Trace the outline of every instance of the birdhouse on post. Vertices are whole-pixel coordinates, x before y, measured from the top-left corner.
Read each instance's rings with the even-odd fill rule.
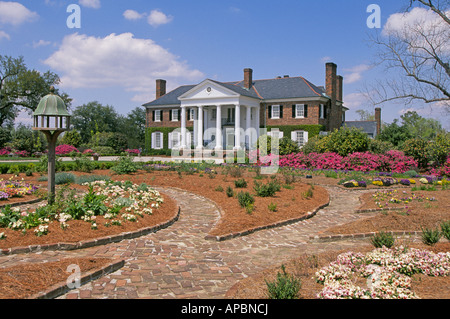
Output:
[[[38,106],[33,115],[34,119],[33,124],[33,130],[39,131],[43,132],[47,139],[48,143],[48,182],[49,204],[54,203],[55,193],[56,153],[55,155],[57,138],[62,133],[69,130],[70,126],[70,119],[71,117],[67,110],[67,108],[62,98],[55,94],[55,90],[52,86],[49,94],[42,98]]]

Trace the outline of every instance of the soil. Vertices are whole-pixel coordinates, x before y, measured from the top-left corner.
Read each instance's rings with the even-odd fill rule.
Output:
[[[221,219],[209,234],[215,236],[221,236],[254,228],[273,224],[282,221],[299,218],[329,202],[329,194],[323,186],[343,187],[337,185],[338,179],[315,176],[311,179],[299,178],[286,188],[282,187],[275,197],[264,198],[255,196],[254,210],[250,213],[240,206],[236,198],[229,198],[226,194],[226,189],[230,186],[235,192],[244,191],[254,194],[253,186],[255,182],[266,183],[271,180],[270,176],[256,181],[254,172],[245,171],[242,176],[234,177],[219,170],[215,173],[192,174],[169,171],[140,172],[129,175],[111,175],[111,170],[95,171],[89,175],[109,175],[114,180],[130,180],[135,184],[145,183],[151,186],[180,188],[207,198],[216,203],[221,213]],[[429,192],[423,191],[413,193],[425,196],[434,196],[436,201],[415,201],[405,204],[389,204],[389,207],[408,207],[398,211],[381,211],[374,216],[345,225],[328,229],[323,233],[330,234],[346,234],[370,232],[384,230],[419,230],[423,227],[435,228],[443,220],[450,220],[449,200],[450,190]],[[37,237],[31,229],[25,234],[7,229],[0,229],[7,235],[6,239],[0,240],[0,248],[7,248],[63,242],[75,242],[127,232],[156,225],[172,219],[178,211],[177,202],[164,195],[164,204],[150,216],[139,219],[139,223],[126,222],[121,226],[105,227],[100,216],[97,221],[98,230],[91,230],[89,223],[78,221],[69,221],[69,229],[63,230],[56,223],[49,227],[50,232],[47,236]],[[3,269],[0,273],[1,283],[16,281],[13,295],[8,295],[7,290],[1,289],[0,298],[23,298],[32,291],[39,291],[58,281],[57,271],[50,271],[51,267],[64,270],[63,278],[67,278],[64,261],[54,263],[25,265],[12,281],[9,277],[12,269]],[[291,261],[286,268],[288,272],[292,272],[302,280],[302,287],[299,298],[313,299],[322,287],[310,279],[317,269],[333,261],[340,252],[331,251],[326,254],[303,256]],[[240,282],[231,289],[227,297],[232,298],[267,298],[265,280],[272,281],[281,268],[277,267],[263,272]],[[418,275],[414,282],[414,288],[422,298],[448,298],[449,278],[427,278]],[[381,188],[369,186],[361,197],[361,209],[377,209],[372,196]],[[38,182],[39,175],[29,177],[23,176],[24,180],[40,187],[42,194],[46,192],[46,182]],[[27,196],[6,201],[1,201],[0,205],[11,204],[38,199],[38,196]],[[450,243],[437,243],[432,249],[450,252]],[[247,188],[239,189],[235,187],[234,182],[243,177],[248,183]],[[410,190],[396,187],[397,192],[403,197],[411,194]],[[82,193],[87,190],[86,186],[70,185]],[[95,268],[97,261],[85,260],[79,262],[89,264]],[[276,211],[272,212],[267,207],[272,203],[276,204]],[[313,196],[308,199],[304,195],[308,190],[312,190]],[[361,247],[361,252],[372,250],[373,246]],[[0,179],[9,179],[12,175],[0,175]],[[283,176],[276,176],[283,185]],[[76,175],[83,175],[87,173],[72,172]],[[354,192],[358,197],[362,192]],[[49,275],[40,276],[44,272]]]

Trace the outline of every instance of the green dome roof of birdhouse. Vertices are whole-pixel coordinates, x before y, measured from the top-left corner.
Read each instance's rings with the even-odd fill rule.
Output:
[[[34,116],[71,116],[68,112],[65,104],[61,97],[60,97],[54,93],[54,87],[51,88],[51,93],[43,97],[37,107],[34,113]]]

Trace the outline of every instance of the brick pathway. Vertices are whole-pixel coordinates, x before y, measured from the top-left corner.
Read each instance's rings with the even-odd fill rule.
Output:
[[[219,218],[219,213],[213,203],[202,197],[175,189],[159,189],[178,200],[181,210],[181,219],[171,227],[143,237],[114,244],[70,252],[50,251],[33,254],[5,256],[0,258],[0,267],[7,267],[19,262],[51,261],[66,257],[81,256],[109,257],[125,259],[125,266],[118,271],[89,283],[60,297],[61,299],[84,298],[132,299],[137,298],[186,298],[206,299],[223,298],[228,289],[238,281],[273,265],[278,265],[285,261],[308,252],[319,253],[328,249],[350,248],[365,242],[349,240],[329,243],[311,243],[308,237],[331,226],[346,223],[369,216],[353,213],[359,203],[360,191],[351,191],[330,187],[331,205],[319,211],[316,216],[308,220],[287,226],[257,232],[251,235],[221,242],[212,241],[203,239]]]

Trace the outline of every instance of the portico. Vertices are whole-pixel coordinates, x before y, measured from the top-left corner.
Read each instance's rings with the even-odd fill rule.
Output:
[[[205,80],[178,98],[181,103],[181,134],[180,149],[190,149],[192,144],[188,141],[187,126],[187,111],[192,112],[193,122],[193,137],[192,141],[196,150],[210,149],[221,150],[248,150],[255,144],[259,136],[260,118],[260,100],[241,94],[243,92],[235,92],[243,89],[239,87],[231,85],[226,85],[210,80]]]

